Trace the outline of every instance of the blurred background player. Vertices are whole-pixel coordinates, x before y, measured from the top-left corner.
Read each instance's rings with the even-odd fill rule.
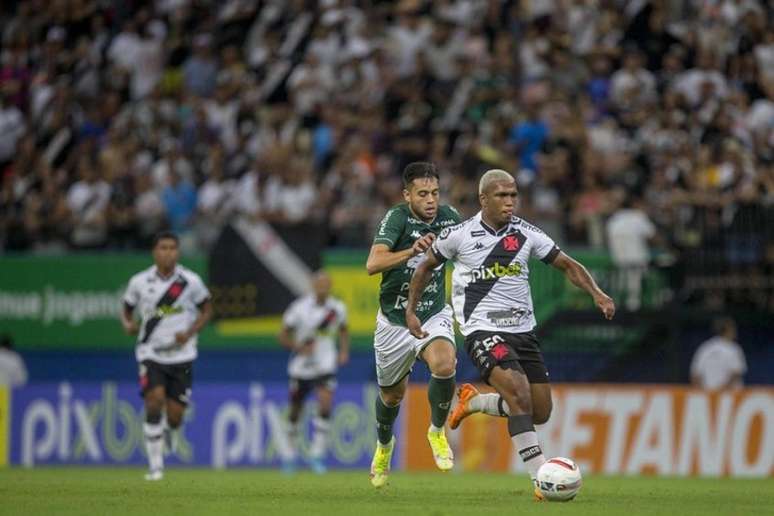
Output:
[[[28,377],[28,373],[23,359],[19,353],[14,350],[13,340],[10,335],[4,335],[0,337],[0,386],[18,387],[26,384]]]
[[[431,422],[427,435],[436,464],[443,472],[453,468],[453,454],[445,436],[444,427],[454,392],[455,382],[456,354],[451,308],[445,303],[445,276],[443,266],[431,271],[432,283],[423,291],[417,312],[419,317],[426,325],[428,332],[422,339],[413,337],[405,325],[405,306],[409,279],[415,268],[425,259],[424,254],[438,234],[445,228],[460,222],[459,214],[453,207],[439,204],[439,174],[435,165],[425,162],[412,162],[403,171],[404,201],[388,211],[378,228],[366,265],[369,275],[382,273],[380,289],[380,306],[374,340],[377,377],[380,393],[376,398],[377,444],[371,467],[371,483],[377,488],[386,484],[394,445],[392,428],[405,392],[409,374],[416,360],[421,358],[428,366],[431,376],[428,386],[428,396],[431,408]]]
[[[136,359],[139,364],[139,381],[144,402],[146,419],[144,426],[145,441],[149,464],[146,480],[161,480],[163,476],[165,442],[169,451],[174,451],[177,437],[175,432],[180,426],[190,399],[192,382],[192,365],[197,355],[197,335],[211,317],[212,311],[209,291],[197,274],[178,264],[179,254],[178,237],[172,232],[161,232],[154,239],[152,250],[154,265],[131,278],[123,299],[124,303],[121,320],[125,333],[137,336]],[[133,317],[136,309],[141,321],[139,325]]]
[[[525,464],[534,483],[538,469],[545,461],[534,426],[547,422],[553,407],[548,375],[534,330],[536,323],[528,278],[528,259],[534,257],[563,271],[570,281],[590,294],[607,319],[612,319],[615,310],[614,301],[599,288],[584,266],[562,252],[543,231],[514,215],[518,194],[516,183],[512,176],[503,170],[490,170],[482,176],[479,186],[480,213],[464,222],[441,233],[412,277],[406,311],[406,322],[415,338],[424,338],[428,335],[415,311],[420,292],[424,291],[433,271],[451,259],[453,263],[453,300],[456,318],[465,337],[466,350],[484,381],[495,388],[498,394],[481,394],[469,383],[460,388],[459,401],[450,419],[450,426],[455,429],[464,417],[475,411],[508,418],[508,429],[515,447]],[[536,487],[535,497],[542,498]]]
[[[692,385],[709,390],[722,390],[739,388],[743,386],[743,377],[747,370],[747,363],[743,349],[737,342],[737,326],[733,319],[725,317],[714,321],[714,329],[715,335],[701,344],[697,349],[692,360],[690,370]]]
[[[305,399],[314,390],[317,396],[317,413],[313,421],[314,431],[310,453],[310,467],[317,473],[325,473],[324,459],[327,446],[334,391],[336,387],[336,369],[349,361],[350,338],[348,334],[346,308],[344,303],[330,295],[332,281],[326,273],[319,271],[314,275],[312,283],[313,293],[299,298],[290,305],[283,315],[283,327],[278,338],[282,346],[290,350],[292,354],[288,365],[288,374],[290,382],[289,433],[290,448],[289,456],[284,459],[284,468],[288,473],[293,471],[298,454],[299,421]]]

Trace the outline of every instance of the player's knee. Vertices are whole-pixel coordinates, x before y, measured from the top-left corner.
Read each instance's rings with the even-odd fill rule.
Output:
[[[295,423],[300,419],[300,415],[302,410],[302,405],[299,403],[291,403],[288,414],[288,418],[291,423]]]
[[[145,401],[145,406],[146,418],[160,419],[164,406],[163,400],[159,400],[153,397],[148,397]],[[152,422],[149,419],[148,422]]]
[[[381,391],[381,397],[384,404],[389,407],[393,407],[399,405],[403,398],[403,393],[399,392]]]
[[[545,424],[550,418],[552,411],[552,403],[550,399],[546,403],[539,405],[533,405],[533,420],[535,424]]]
[[[449,378],[455,375],[456,361],[454,355],[449,357],[445,357],[434,364],[434,366],[431,370],[431,373],[435,376],[439,378]]]
[[[162,414],[160,409],[154,410],[146,406],[146,411],[145,418],[146,422],[152,425],[160,424],[162,418]]]
[[[172,429],[176,429],[180,427],[182,423],[183,417],[183,413],[177,414],[178,413],[167,414],[167,422],[168,426]]]

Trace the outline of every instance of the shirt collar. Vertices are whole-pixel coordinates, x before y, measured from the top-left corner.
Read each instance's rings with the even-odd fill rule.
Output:
[[[482,212],[477,213],[477,219],[481,226],[489,233],[494,236],[501,236],[507,233],[511,226],[510,222],[498,231],[486,224],[483,220],[482,216]]]
[[[179,266],[176,265],[169,277],[163,277],[160,273],[157,266],[155,264],[153,267],[153,271],[154,277],[155,277],[163,281],[167,281],[172,278],[178,275],[179,271]]]

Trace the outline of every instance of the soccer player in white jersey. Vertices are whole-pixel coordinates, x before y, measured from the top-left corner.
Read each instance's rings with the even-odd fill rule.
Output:
[[[552,407],[548,374],[534,331],[536,325],[528,279],[528,259],[534,257],[561,270],[572,283],[588,292],[607,319],[611,319],[615,311],[614,301],[600,289],[584,266],[559,250],[552,239],[536,227],[514,215],[518,194],[516,183],[511,175],[501,170],[490,170],[482,176],[479,186],[480,212],[473,217],[442,232],[427,253],[427,259],[418,266],[410,282],[406,319],[407,326],[415,337],[420,338],[426,333],[415,313],[416,302],[434,268],[448,260],[454,263],[452,294],[455,316],[465,337],[466,350],[484,380],[496,390],[496,394],[481,394],[469,383],[459,389],[459,400],[449,419],[450,426],[455,429],[467,415],[477,412],[508,418],[508,429],[515,447],[534,481],[538,468],[545,462],[534,426],[548,421]],[[535,497],[543,499],[536,488]]]
[[[145,407],[146,419],[144,426],[145,441],[149,464],[146,480],[161,480],[163,476],[165,441],[169,451],[174,451],[177,430],[180,426],[191,394],[192,376],[192,365],[197,355],[197,335],[210,318],[212,313],[209,291],[196,273],[178,264],[179,253],[177,236],[170,232],[162,232],[154,238],[152,250],[155,265],[131,277],[124,297],[121,321],[126,334],[137,335],[136,358],[139,365],[139,380]],[[135,310],[139,314],[140,324],[134,318]]]
[[[313,421],[314,431],[309,461],[312,471],[323,474],[326,470],[323,462],[327,446],[333,397],[336,386],[336,369],[349,361],[349,337],[345,304],[330,295],[331,281],[327,274],[321,271],[313,276],[313,293],[299,298],[288,307],[283,316],[283,327],[278,338],[283,347],[292,351],[288,366],[288,375],[290,380],[289,439],[291,447],[290,456],[284,459],[284,468],[288,473],[294,470],[297,457],[297,443],[299,431],[299,421],[305,399],[312,391],[316,392],[318,404],[316,416]]]

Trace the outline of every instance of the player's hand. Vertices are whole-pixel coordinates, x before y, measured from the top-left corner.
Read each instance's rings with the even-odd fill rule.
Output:
[[[340,351],[338,354],[338,366],[342,366],[349,362],[349,353],[346,351]]]
[[[126,334],[131,335],[136,335],[139,331],[139,326],[137,322],[132,320],[127,323],[126,321],[122,321],[122,325],[124,330]]]
[[[429,249],[433,242],[435,238],[435,234],[431,233],[428,233],[415,241],[412,247],[413,252],[415,256],[424,253]]]
[[[594,298],[595,303],[601,311],[607,320],[611,320],[615,313],[616,308],[613,299],[605,294],[602,294]]]
[[[175,334],[175,343],[182,346],[192,337],[192,335],[189,331],[185,331],[183,332],[179,332]]]
[[[407,312],[406,315],[406,323],[408,328],[410,332],[415,338],[420,339],[424,338],[428,336],[427,332],[423,330],[421,323],[416,314]]]

